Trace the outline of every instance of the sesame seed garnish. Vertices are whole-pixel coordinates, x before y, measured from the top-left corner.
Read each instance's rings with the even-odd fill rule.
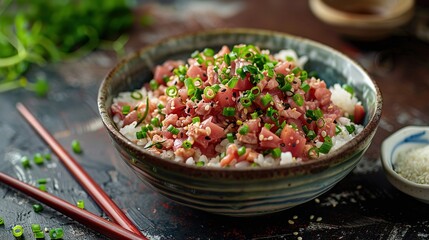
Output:
[[[288,220],[288,223],[291,225],[295,224],[294,223],[294,221],[292,220]]]

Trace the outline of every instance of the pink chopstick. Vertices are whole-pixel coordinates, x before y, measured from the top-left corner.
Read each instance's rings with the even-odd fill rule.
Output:
[[[51,148],[53,152],[57,155],[59,159],[65,166],[80,184],[110,218],[124,228],[135,233],[145,238],[143,235],[134,224],[120,209],[101,188],[86,172],[77,162],[57,141],[39,122],[22,103],[17,103],[16,108],[33,128]]]
[[[100,233],[113,239],[146,240],[147,238],[125,229],[117,224],[108,221],[88,211],[79,208],[53,195],[43,191],[26,183],[11,177],[3,173],[0,173],[0,182],[1,182],[20,191],[52,208],[75,220],[88,227]]]

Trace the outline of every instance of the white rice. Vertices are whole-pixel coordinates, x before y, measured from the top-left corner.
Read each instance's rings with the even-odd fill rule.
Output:
[[[332,102],[350,115],[354,115],[354,109],[356,104],[358,104],[358,99],[352,95],[340,86],[340,84],[334,84],[334,86],[330,88],[331,92],[332,92],[331,99]]]

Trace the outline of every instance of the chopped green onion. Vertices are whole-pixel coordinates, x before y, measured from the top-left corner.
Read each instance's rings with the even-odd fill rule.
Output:
[[[266,128],[269,130],[271,129],[272,125],[269,123],[265,123],[264,126]]]
[[[308,154],[309,158],[317,158],[319,155],[319,149],[317,147],[313,147],[308,150]]]
[[[279,158],[281,155],[281,149],[279,148],[273,148],[271,153],[273,158]]]
[[[51,160],[51,154],[50,153],[46,153],[44,156],[45,159],[47,160]]]
[[[194,51],[191,55],[192,58],[196,58],[199,54],[199,51],[195,50],[197,51]]]
[[[301,85],[301,89],[306,93],[309,91],[310,87],[308,84],[309,83],[303,82]]]
[[[195,87],[199,87],[203,85],[203,80],[202,82],[201,78],[197,77],[193,79],[192,78],[193,84]]]
[[[246,76],[246,74],[243,70],[243,68],[237,68],[236,70],[236,74],[240,76],[241,78],[245,78]]]
[[[39,232],[42,231],[40,224],[31,224],[31,228],[33,233]]]
[[[74,153],[81,153],[82,151],[80,144],[80,142],[79,141],[75,139],[75,141],[74,139],[71,143],[71,147]]]
[[[249,126],[246,124],[244,124],[244,125],[240,127],[239,132],[239,134],[244,135],[248,133],[249,131]]]
[[[197,166],[201,167],[205,165],[205,162],[203,161],[198,161],[197,163],[196,161],[196,166]]]
[[[167,127],[167,131],[171,132],[173,135],[177,135],[180,131],[180,130],[176,128],[172,125],[170,125]]]
[[[150,88],[151,90],[155,90],[159,88],[159,84],[156,80],[152,79],[149,83]]]
[[[272,100],[272,96],[268,93],[264,95],[261,99],[261,103],[265,106],[267,106]]]
[[[183,141],[182,146],[184,149],[190,149],[192,147],[192,143],[188,140],[184,140],[186,141]]]
[[[291,90],[292,89],[292,85],[287,81],[284,81],[283,85],[280,87],[280,90],[284,92],[287,92]]]
[[[39,178],[41,179],[37,179],[37,183],[40,184],[46,184],[47,183],[47,179],[45,178]]]
[[[303,125],[302,128],[303,131],[306,135],[309,131],[309,130],[307,126],[305,125]]]
[[[34,212],[38,213],[42,211],[43,211],[43,206],[39,204],[34,204],[33,207]]]
[[[243,105],[241,106],[248,107],[252,105],[252,100],[248,97],[244,97],[246,96],[240,98],[240,103]]]
[[[128,115],[126,114],[130,113],[131,107],[128,105],[124,105],[122,108],[122,114],[124,115]]]
[[[136,132],[136,138],[139,139],[146,138],[147,137],[147,133],[142,131],[138,131],[140,132]]]
[[[85,204],[84,200],[78,200],[76,205],[77,205],[78,208],[83,209],[85,208]]]
[[[294,102],[299,106],[303,106],[304,102],[304,99],[302,95],[300,94],[294,94],[293,97]]]
[[[44,163],[44,159],[42,155],[40,153],[36,153],[33,158],[34,163],[38,165],[42,165]]]
[[[342,130],[337,124],[336,127],[336,132],[335,133],[336,135],[342,132]]]
[[[317,136],[315,132],[316,131],[310,130],[308,130],[308,133],[307,131],[306,136],[311,140],[312,140]]]
[[[137,91],[133,91],[131,94],[131,97],[136,100],[140,100],[144,97],[143,96],[141,92],[136,90]]]
[[[258,111],[257,113],[256,111],[250,114],[252,119],[255,119],[259,117]]]
[[[27,156],[23,156],[20,161],[21,161],[21,165],[25,168],[30,168],[31,166],[29,158]]]
[[[64,235],[63,230],[62,228],[54,228],[49,231],[49,235],[51,239],[59,239],[63,238]]]
[[[239,148],[238,151],[238,155],[241,156],[245,154],[246,152],[246,148],[247,147],[243,146]]]
[[[278,117],[278,111],[271,107],[268,108],[266,113],[268,117],[269,117],[273,120],[277,119]]]
[[[303,70],[304,71],[301,71],[300,75],[300,79],[303,81],[308,79],[308,75],[307,71]]]
[[[251,164],[251,167],[259,167],[259,164],[254,162]]]
[[[204,96],[208,99],[212,99],[216,96],[216,92],[213,87],[208,86],[208,88],[207,86],[204,90]]]
[[[324,140],[323,144],[319,147],[319,152],[326,154],[329,152],[333,145],[332,142],[331,138],[328,136],[327,135],[324,139]]]
[[[12,229],[12,233],[14,237],[19,238],[22,236],[24,231],[22,226],[20,225],[15,225]]]
[[[4,225],[4,220],[1,216],[0,218],[0,226],[3,225]]]
[[[231,58],[230,58],[229,54],[225,54],[224,56],[224,60],[227,65],[229,66],[231,62]]]
[[[226,152],[222,152],[221,154],[220,152],[220,159],[222,159],[226,156]]]
[[[290,62],[295,60],[294,59],[294,58],[290,56],[286,56],[286,61]]]
[[[352,97],[354,94],[354,88],[351,86],[347,84],[344,84],[342,87],[344,90],[351,94]]]
[[[224,107],[223,110],[222,114],[225,116],[230,117],[230,116],[234,116],[236,109],[233,107]]]
[[[147,130],[146,129],[146,133],[148,131],[152,131],[154,129],[152,125],[150,124],[146,124],[146,126],[145,126]]]
[[[231,88],[231,89],[235,87],[239,80],[237,77],[232,77],[227,83],[226,85],[230,88]],[[241,81],[243,81],[242,79]]]
[[[156,117],[151,119],[151,124],[156,127],[159,127],[160,126],[160,122],[159,118]]]
[[[213,57],[215,53],[213,49],[209,48],[205,48],[203,51],[203,54],[208,57]]]
[[[251,88],[250,93],[255,96],[258,96],[261,92],[260,88],[256,86],[255,86]]]
[[[195,123],[200,122],[200,118],[201,117],[197,116],[193,118],[192,119],[192,123]]]
[[[295,75],[299,75],[297,74],[301,72],[301,68],[300,67],[297,67],[293,68],[291,72]]]
[[[38,189],[39,187],[39,190],[46,192],[47,191],[46,186],[45,184],[39,184]]]
[[[288,82],[290,83],[294,81],[295,77],[295,75],[293,74],[287,74],[289,75],[285,75],[287,76],[285,77]]]
[[[43,231],[38,231],[33,233],[35,238],[38,239],[44,239],[45,238],[44,233]]]
[[[217,84],[211,86],[213,90],[217,93],[220,89],[221,87]]]
[[[233,133],[227,133],[226,137],[227,137],[229,143],[234,143],[234,137]]]
[[[165,106],[161,103],[159,104],[158,104],[157,108],[160,110],[164,109]]]
[[[202,99],[202,95],[204,90],[199,88],[197,88],[196,87],[195,92],[192,98],[190,99],[193,101],[197,100],[201,100]]]
[[[164,83],[168,83],[170,79],[170,77],[166,75],[164,75],[162,79],[164,82]]]
[[[176,97],[178,93],[178,91],[177,87],[173,85],[174,86],[170,86],[166,88],[166,95],[170,97]],[[186,83],[186,80],[185,81]]]
[[[352,123],[351,125],[346,125],[345,127],[349,133],[350,134],[354,133],[355,131],[355,127]]]
[[[186,78],[184,81],[185,87],[187,88],[187,92],[188,96],[193,96],[195,92],[196,87],[195,86],[193,79],[189,78]],[[176,89],[177,91],[177,88]]]

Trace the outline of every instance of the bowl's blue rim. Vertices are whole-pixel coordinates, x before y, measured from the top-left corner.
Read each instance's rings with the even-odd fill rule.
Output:
[[[104,124],[110,133],[136,152],[140,152],[156,159],[158,165],[166,167],[173,170],[192,172],[196,175],[200,175],[206,173],[214,173],[217,175],[226,175],[231,174],[238,177],[245,176],[249,173],[265,176],[282,175],[294,173],[299,174],[303,172],[315,171],[327,168],[329,166],[340,162],[342,156],[352,154],[352,150],[363,143],[368,138],[372,138],[376,131],[381,117],[382,105],[382,95],[379,88],[376,83],[369,75],[365,69],[358,63],[344,54],[333,48],[318,42],[305,38],[281,32],[262,29],[248,28],[220,28],[211,30],[191,32],[182,34],[167,38],[146,46],[124,58],[109,72],[103,80],[99,89],[97,101],[100,115]],[[220,33],[241,34],[270,35],[291,38],[301,41],[305,41],[314,46],[328,50],[349,61],[360,71],[364,73],[372,83],[372,87],[376,93],[376,108],[373,115],[368,121],[362,132],[352,139],[349,143],[344,145],[333,152],[327,155],[322,156],[318,159],[309,161],[296,165],[288,165],[272,167],[248,168],[243,169],[237,168],[203,168],[163,159],[156,155],[145,151],[135,144],[130,141],[117,130],[112,120],[109,116],[106,107],[103,102],[107,99],[102,90],[106,88],[106,84],[113,75],[117,71],[127,64],[127,62],[137,57],[152,48],[175,40],[204,35],[222,34]]]
[[[425,126],[406,126],[396,131],[385,139],[382,143],[381,148],[381,161],[386,173],[391,177],[399,181],[408,186],[418,189],[425,190],[429,190],[429,185],[421,184],[416,183],[403,177],[399,174],[393,169],[393,156],[398,147],[402,144],[427,143],[427,141],[422,142],[418,140],[418,137],[422,136],[422,134],[429,134],[429,127]],[[417,141],[412,141],[412,140],[417,138]],[[393,185],[396,186],[396,184],[392,182]]]

